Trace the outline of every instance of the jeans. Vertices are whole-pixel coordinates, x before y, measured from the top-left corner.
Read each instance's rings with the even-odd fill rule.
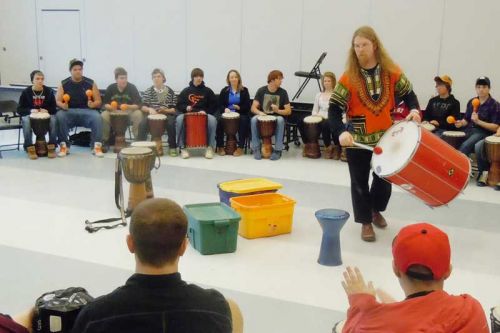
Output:
[[[24,138],[24,148],[26,148],[33,145],[31,124],[29,115],[22,117],[22,123]],[[58,127],[57,123],[57,119],[55,115],[51,115],[50,117],[49,144],[57,144],[57,131]]]
[[[134,138],[138,139],[139,131],[139,127],[143,119],[143,114],[141,110],[136,110],[128,112],[130,121],[132,122],[132,131]],[[109,142],[110,132],[111,128],[110,117],[110,111],[106,110],[101,113],[102,121],[102,140],[105,142]]]
[[[474,150],[475,144],[481,140],[492,134],[485,130],[477,128],[473,128],[466,132],[466,139],[462,144],[459,149],[459,150],[467,156],[469,156]]]
[[[216,137],[215,139],[216,134],[217,122],[216,117],[210,114],[207,114],[207,136],[208,146],[214,148],[216,147]],[[184,114],[179,114],[176,119],[176,132],[178,136],[178,147],[182,149],[185,148],[185,143],[184,120]]]
[[[483,171],[489,171],[490,167],[490,164],[486,153],[485,144],[485,140],[483,139],[481,140],[475,144],[474,148],[477,159],[478,175],[479,173],[480,176]]]
[[[166,126],[166,130],[168,137],[168,144],[169,148],[177,148],[176,139],[176,118],[178,114],[170,114],[166,115],[167,117]],[[147,116],[145,116],[140,124],[139,123],[138,135],[137,139],[143,141],[147,139],[147,135],[149,131],[149,125]]]
[[[282,151],[284,147],[283,140],[284,136],[285,124],[285,119],[281,116],[276,116],[277,119],[275,135],[275,151]],[[260,133],[258,127],[258,116],[253,116],[251,120],[251,148],[254,152],[260,150],[261,146]]]
[[[391,195],[392,189],[391,184],[373,173],[373,180],[371,186],[369,184],[369,178],[371,167],[372,152],[367,150],[355,148],[348,148],[346,151],[351,182],[351,194],[354,213],[354,222],[366,224],[372,222],[372,210],[379,212],[385,211]]]
[[[68,110],[59,110],[56,115],[59,129],[58,133],[60,142],[65,142],[68,146],[70,145],[69,136],[69,130],[77,125],[91,129],[91,147],[94,147],[94,143],[98,142],[102,143],[102,118],[97,110],[89,109],[70,109]]]

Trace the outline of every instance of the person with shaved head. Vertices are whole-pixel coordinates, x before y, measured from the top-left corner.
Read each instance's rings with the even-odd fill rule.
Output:
[[[127,281],[125,285],[85,306],[78,316],[72,332],[77,333],[118,332],[151,332],[202,333],[215,332],[219,333],[242,332],[242,317],[238,307],[234,302],[226,300],[222,294],[212,289],[204,289],[193,284],[189,284],[182,280],[178,268],[179,259],[185,252],[188,245],[187,234],[187,218],[180,206],[169,199],[150,199],[141,203],[134,209],[126,242],[129,250],[135,257],[136,266],[135,273]]]

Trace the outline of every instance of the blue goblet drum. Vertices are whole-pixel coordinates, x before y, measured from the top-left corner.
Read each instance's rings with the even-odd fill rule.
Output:
[[[349,212],[337,209],[323,209],[316,211],[315,215],[323,231],[322,239],[318,261],[319,264],[327,266],[337,266],[342,264],[340,242],[340,231],[350,216]]]

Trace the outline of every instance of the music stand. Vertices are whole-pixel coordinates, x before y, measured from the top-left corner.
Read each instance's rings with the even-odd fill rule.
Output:
[[[300,77],[302,77],[306,78],[299,88],[295,95],[293,96],[292,101],[299,97],[300,95],[303,91],[308,83],[310,79],[316,79],[318,84],[319,89],[321,92],[321,85],[320,81],[321,79],[321,75],[320,66],[327,54],[327,52],[323,52],[313,67],[310,72],[300,71],[295,72],[295,76]]]

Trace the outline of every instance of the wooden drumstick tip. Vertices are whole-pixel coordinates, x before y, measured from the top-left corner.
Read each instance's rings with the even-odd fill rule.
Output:
[[[378,155],[382,154],[383,150],[381,147],[377,146],[373,148],[373,153],[377,155]]]

